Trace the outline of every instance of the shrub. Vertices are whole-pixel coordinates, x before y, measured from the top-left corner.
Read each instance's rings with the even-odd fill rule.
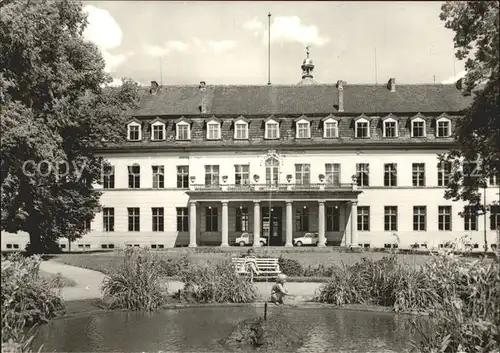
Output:
[[[285,258],[281,256],[280,256],[278,260],[279,265],[281,272],[287,275],[288,276],[302,276],[304,272],[303,268],[299,261],[292,259]]]
[[[162,275],[163,271],[159,259],[147,249],[133,248],[132,247],[125,250],[125,256],[123,264],[117,268],[112,270],[110,274],[105,278],[101,286],[104,299],[108,303],[110,308],[118,308],[132,310],[144,310],[151,311],[159,309],[165,302],[164,290],[166,290],[162,281]]]
[[[246,303],[253,302],[257,296],[257,290],[249,278],[237,274],[230,260],[227,259],[218,263],[208,263],[201,265],[191,265],[184,269],[181,273],[182,280],[185,285],[185,291],[191,294],[192,298],[198,302],[207,303]]]
[[[179,258],[173,259],[159,259],[161,270],[163,275],[167,277],[171,277],[180,276],[182,271],[190,266],[190,262],[187,255],[183,255]]]
[[[1,269],[1,286],[2,308],[1,312],[2,318],[1,322],[2,328],[2,343],[6,343],[10,340],[14,342],[21,342],[25,339],[23,333],[23,329],[27,326],[33,326],[41,323],[45,323],[64,310],[63,300],[55,293],[56,284],[52,281],[48,281],[39,277],[39,267],[41,260],[40,256],[25,257],[18,253],[10,256],[2,258]]]
[[[422,353],[441,352],[498,352],[500,348],[500,312],[499,308],[500,298],[500,259],[487,263],[484,259],[472,262],[453,255],[436,257],[432,263],[426,266],[424,270],[433,286],[433,295],[439,300],[431,301],[428,310],[432,323],[432,329],[427,331],[423,328],[421,323],[413,323],[423,338],[417,346]]]

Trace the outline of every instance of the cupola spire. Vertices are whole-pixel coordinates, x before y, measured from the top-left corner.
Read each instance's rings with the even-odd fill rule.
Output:
[[[306,57],[303,62],[301,67],[302,71],[302,79],[298,84],[300,85],[315,84],[317,83],[313,80],[313,76],[312,73],[315,67],[312,59],[310,59],[310,46],[306,46]]]

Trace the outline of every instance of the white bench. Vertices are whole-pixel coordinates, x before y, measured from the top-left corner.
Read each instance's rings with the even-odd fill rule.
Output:
[[[253,280],[253,277],[264,278],[276,278],[281,272],[279,267],[279,263],[277,258],[252,258],[251,260],[247,260],[247,258],[232,258],[232,262],[234,266],[237,273],[243,275],[250,275]],[[249,265],[247,265],[247,261],[255,262],[259,274],[255,274]]]

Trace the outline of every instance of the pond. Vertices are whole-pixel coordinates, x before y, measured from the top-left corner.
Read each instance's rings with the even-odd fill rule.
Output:
[[[251,307],[206,307],[204,308],[190,308],[172,309],[154,313],[128,312],[115,312],[55,320],[41,327],[33,346],[37,348],[43,343],[43,351],[72,352],[160,352],[228,352],[217,341],[227,336],[238,322],[261,315],[264,309]],[[338,310],[327,308],[286,308],[270,307],[268,315],[284,315],[293,326],[301,330],[305,336],[305,341],[303,346],[295,350],[296,353],[347,352],[372,353],[407,352],[411,348],[410,341],[413,337],[409,331],[408,316],[398,316],[388,313],[384,313]]]

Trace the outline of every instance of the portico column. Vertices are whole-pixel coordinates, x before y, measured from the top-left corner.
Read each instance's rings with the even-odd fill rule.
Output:
[[[353,248],[358,247],[357,226],[357,201],[352,201],[351,204],[351,242],[350,247]]]
[[[227,247],[229,246],[228,241],[228,201],[222,201],[222,238],[221,247]]]
[[[254,241],[253,246],[256,247],[260,247],[260,229],[261,231],[260,222],[260,205],[259,201],[254,201],[254,228],[253,226]]]
[[[318,230],[319,236],[318,247],[324,247],[326,246],[325,227],[325,205],[324,201],[319,201],[318,208]]]
[[[196,202],[193,201],[189,203],[189,247],[195,247],[197,246],[196,241]]]
[[[293,224],[292,205],[292,201],[286,201],[286,242],[285,247],[293,247]]]

